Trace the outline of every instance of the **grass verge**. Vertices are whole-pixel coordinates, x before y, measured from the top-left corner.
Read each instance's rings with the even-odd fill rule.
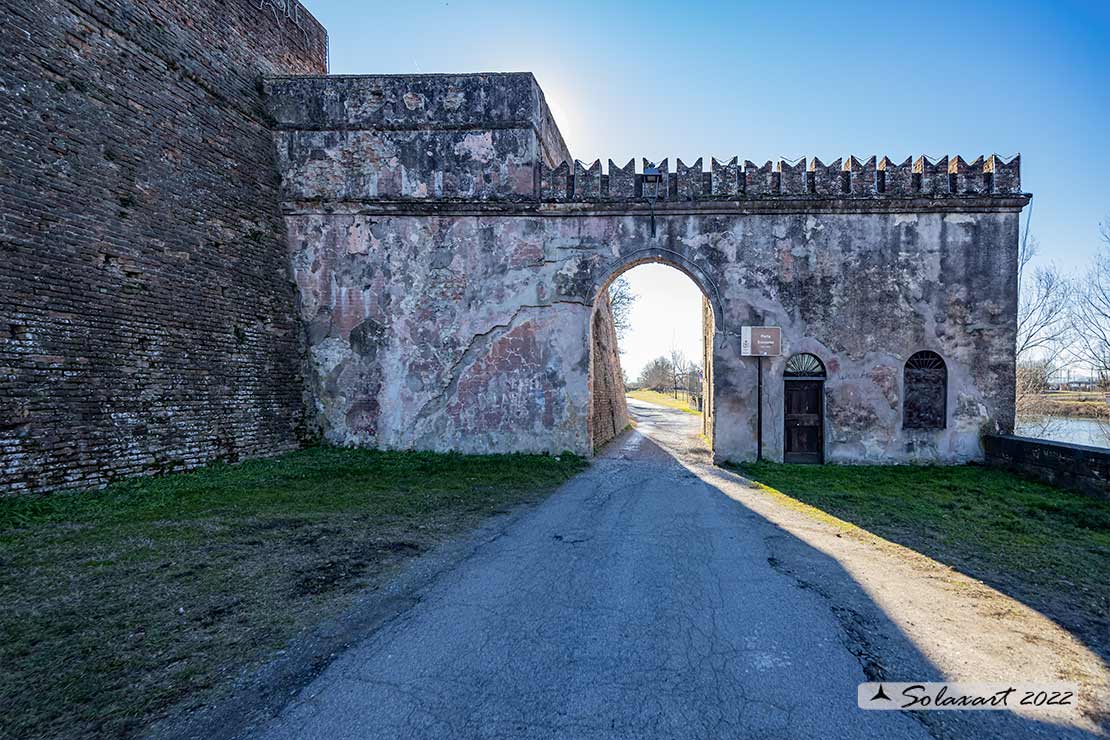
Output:
[[[191,473],[119,483],[97,493],[0,498],[0,737],[129,737],[171,709],[198,703],[246,666],[260,664],[299,630],[343,609],[355,591],[381,583],[404,560],[516,502],[538,499],[587,465],[577,456],[472,456],[315,448],[269,460],[215,466]]]
[[[784,496],[815,508],[814,516],[828,515],[907,547],[983,581],[1054,619],[1106,659],[1110,646],[1110,502],[1024,480],[1006,472],[975,466],[937,467],[893,466],[813,466],[762,463],[733,466],[738,472]]]
[[[699,415],[702,413],[689,405],[688,399],[684,398],[677,399],[670,395],[647,389],[636,389],[626,393],[627,397],[659,405],[677,409],[693,414]]]

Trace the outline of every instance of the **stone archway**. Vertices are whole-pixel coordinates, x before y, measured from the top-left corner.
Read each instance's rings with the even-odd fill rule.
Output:
[[[602,278],[593,288],[594,304],[603,290],[607,289],[616,278],[637,266],[644,264],[662,264],[673,268],[681,272],[691,279],[710,303],[715,319],[720,324],[722,320],[721,296],[715,279],[707,270],[681,252],[664,247],[644,247],[621,255],[604,266],[598,271]]]
[[[589,332],[589,397],[588,435],[592,449],[596,450],[622,431],[630,421],[624,398],[623,374],[620,363],[618,341],[608,300],[610,287],[620,276],[641,265],[650,264],[664,265],[681,273],[697,287],[702,297],[702,351],[699,360],[703,370],[703,433],[712,448],[713,432],[713,363],[716,330],[721,314],[721,300],[716,283],[708,273],[679,252],[663,248],[645,248],[627,254],[607,265],[599,273],[602,277],[592,290],[593,301]]]

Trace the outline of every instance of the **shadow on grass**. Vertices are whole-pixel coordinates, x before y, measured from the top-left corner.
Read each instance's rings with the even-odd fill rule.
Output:
[[[1024,480],[1008,472],[976,466],[938,467],[902,466],[813,466],[760,463],[728,466],[748,478],[878,536],[907,547],[980,580],[1053,619],[1104,660],[1110,658],[1110,502]]]
[[[392,606],[371,628],[339,629],[354,638],[326,669],[276,684],[285,691],[267,691],[261,702],[249,689],[185,724],[165,728],[158,737],[235,737],[244,724],[244,709],[265,705],[254,736],[377,737],[575,736],[712,737],[722,736],[935,738],[996,737],[1095,737],[1084,728],[1002,712],[863,713],[854,706],[858,680],[944,680],[944,676],[835,558],[822,552],[698,477],[670,448],[636,431],[620,435],[588,472],[521,518],[450,566],[450,577],[421,582],[416,569],[408,570],[384,593],[357,606],[347,618],[357,625],[368,624],[381,599],[411,598],[403,613]],[[826,600],[841,629],[826,623],[819,599]],[[841,651],[838,639],[859,663],[862,674]],[[804,612],[789,619],[782,613],[793,605]],[[777,574],[769,578],[763,558]]]
[[[130,737],[178,701],[197,702],[246,667],[266,658],[297,632],[344,608],[356,592],[377,586],[407,560],[503,508],[544,495],[587,465],[577,456],[502,455],[487,456],[313,448],[266,460],[214,466],[189,473],[127,481],[97,492],[0,498],[0,737]]]

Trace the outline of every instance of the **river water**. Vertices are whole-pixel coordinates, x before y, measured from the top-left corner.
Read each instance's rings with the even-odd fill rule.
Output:
[[[1018,419],[1014,431],[1018,435],[1071,443],[1101,447],[1110,447],[1110,430],[1091,418],[1052,416],[1044,420],[1038,419],[1028,420]]]

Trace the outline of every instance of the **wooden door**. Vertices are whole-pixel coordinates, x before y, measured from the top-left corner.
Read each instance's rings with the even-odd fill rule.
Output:
[[[823,463],[823,382],[810,380],[784,380],[785,463]]]

